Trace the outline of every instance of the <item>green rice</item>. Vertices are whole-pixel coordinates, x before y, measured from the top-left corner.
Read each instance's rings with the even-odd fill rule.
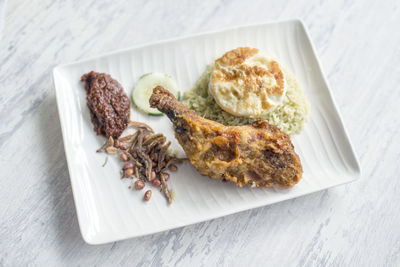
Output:
[[[183,98],[184,105],[193,110],[199,115],[211,120],[230,126],[247,124],[260,119],[265,120],[278,127],[283,131],[292,136],[292,135],[300,133],[308,117],[308,105],[299,83],[294,75],[286,70],[284,71],[287,83],[287,90],[282,102],[282,104],[274,109],[264,117],[256,118],[250,118],[238,117],[226,112],[219,107],[212,96],[208,92],[209,81],[212,70],[212,64],[206,68],[206,69],[193,88],[185,92]]]

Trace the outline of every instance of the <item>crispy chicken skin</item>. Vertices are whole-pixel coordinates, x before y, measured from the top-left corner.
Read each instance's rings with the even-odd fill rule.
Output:
[[[216,179],[220,179],[233,182],[240,186],[247,184],[254,185],[258,187],[269,187],[275,184],[281,186],[292,187],[302,178],[302,166],[288,135],[284,133],[274,126],[269,124],[265,121],[257,121],[250,125],[229,127],[213,121],[202,118],[176,100],[172,94],[161,86],[157,86],[153,91],[150,101],[150,105],[166,114],[173,124],[176,137],[190,161],[201,174]]]

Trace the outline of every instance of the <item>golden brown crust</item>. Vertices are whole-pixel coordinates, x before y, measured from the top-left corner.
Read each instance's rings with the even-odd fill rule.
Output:
[[[276,61],[272,61],[270,64],[270,71],[274,76],[275,79],[277,83],[277,86],[270,88],[267,89],[270,95],[271,94],[278,95],[282,95],[284,91],[285,81],[284,77],[283,72],[280,67],[278,62]]]
[[[265,121],[258,121],[250,125],[228,127],[218,123],[198,116],[192,111],[186,108],[167,91],[161,87],[156,87],[150,99],[151,106],[157,108],[168,116],[174,124],[175,136],[185,151],[190,161],[201,174],[217,179],[221,179],[233,182],[240,186],[247,184],[263,187],[268,187],[274,184],[291,187],[301,179],[302,173],[302,168],[299,157],[295,152],[289,136]]]
[[[245,47],[241,47],[227,52],[220,58],[216,60],[216,63],[220,63],[220,64],[228,66],[237,65],[242,63],[248,58],[254,55],[259,52],[259,50],[255,48]]]

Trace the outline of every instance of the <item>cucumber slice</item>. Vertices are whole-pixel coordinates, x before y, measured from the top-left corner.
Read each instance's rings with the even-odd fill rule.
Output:
[[[179,101],[180,94],[176,83],[174,79],[170,76],[166,74],[160,73],[149,73],[141,76],[132,92],[132,99],[134,104],[141,110],[149,115],[153,115],[158,116],[163,114],[156,109],[150,107],[149,102],[150,96],[152,95],[153,89],[157,86],[161,86],[170,91]]]

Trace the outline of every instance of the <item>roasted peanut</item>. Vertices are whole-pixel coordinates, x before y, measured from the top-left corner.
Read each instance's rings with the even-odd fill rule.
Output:
[[[125,162],[126,160],[127,162],[128,158],[126,154],[122,153],[120,156],[120,159]]]
[[[125,170],[124,174],[125,172],[125,177],[127,177],[127,178],[131,176],[133,173],[133,169],[131,168],[125,169]]]
[[[141,180],[137,180],[134,185],[136,186],[134,187],[138,190],[140,190],[144,188],[145,187],[145,183]]]
[[[150,181],[154,180],[156,178],[156,174],[154,170],[153,172],[152,170],[151,175],[149,178]]]
[[[144,199],[145,201],[149,201],[152,195],[152,191],[151,190],[147,190],[144,195]]]
[[[159,179],[154,179],[152,183],[154,185],[152,186],[158,187],[162,184],[161,183]]]
[[[169,170],[174,172],[178,170],[178,167],[176,165],[172,164],[169,166]]]
[[[126,150],[129,148],[124,144],[120,144],[120,146],[119,146],[121,150]]]

